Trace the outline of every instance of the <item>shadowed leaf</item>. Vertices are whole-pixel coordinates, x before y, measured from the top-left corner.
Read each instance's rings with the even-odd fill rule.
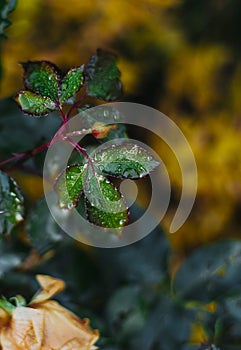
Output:
[[[62,231],[53,218],[47,205],[45,198],[41,198],[34,206],[30,212],[27,221],[26,230],[28,238],[32,247],[36,249],[40,254],[42,254],[57,246],[63,238]]]
[[[11,176],[1,171],[0,172],[0,234],[9,234],[14,226],[23,220],[24,209],[23,204],[23,197],[18,186]]]
[[[241,241],[231,240],[229,241],[223,241],[198,249],[192,253],[190,257],[186,259],[177,272],[174,281],[174,289],[182,298],[210,302],[216,299],[225,297],[228,293],[240,291],[241,276],[240,272],[241,264]]]
[[[120,79],[120,72],[116,65],[116,57],[112,53],[108,52],[98,49],[96,54],[92,56],[87,64],[86,69],[86,82],[88,95],[96,98],[108,101],[113,101],[117,99],[121,96],[122,92],[122,85]]]

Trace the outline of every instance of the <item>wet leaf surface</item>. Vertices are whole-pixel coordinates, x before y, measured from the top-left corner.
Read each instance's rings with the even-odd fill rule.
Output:
[[[112,147],[107,148],[96,153],[94,157],[95,162],[98,163],[99,168],[102,172],[115,177],[134,179],[143,177],[150,173],[150,172],[160,164],[154,158],[154,157],[141,147],[135,144],[130,144],[116,145],[112,145]]]
[[[57,72],[57,67],[53,63],[46,61],[32,61],[34,62],[28,61],[30,62],[22,63],[24,70],[24,84],[26,89],[39,94],[43,96],[49,97],[52,101],[56,102],[58,99],[58,92],[59,78]]]
[[[113,101],[117,99],[121,96],[122,92],[122,85],[120,81],[120,72],[116,65],[116,57],[112,53],[108,52],[98,49],[96,54],[92,56],[88,63],[87,63],[85,75],[88,95],[96,98],[101,99],[108,101]]]
[[[41,96],[34,93],[30,91],[22,91],[16,96],[15,100],[19,105],[23,112],[37,117],[44,116],[51,112],[52,112],[57,109],[56,104],[49,98],[45,96]]]
[[[120,228],[124,226],[128,223],[128,211],[125,203],[123,198],[121,194],[115,186],[107,179],[101,175],[95,174],[89,174],[84,191],[86,202],[87,216],[89,221],[96,225],[107,228]]]
[[[65,171],[60,174],[56,181],[55,189],[58,194],[59,198],[59,206],[62,208],[71,209],[77,206],[79,200],[86,180],[87,172],[87,164],[79,164],[77,165],[71,165],[66,168]]]
[[[24,210],[23,201],[23,197],[18,186],[12,177],[5,173],[0,170],[0,234],[9,234],[15,225],[23,220]]]
[[[61,82],[59,94],[59,100],[61,104],[63,104],[77,93],[83,85],[84,79],[83,73],[84,65],[81,65],[83,66],[73,68],[69,70],[65,76],[63,78]]]

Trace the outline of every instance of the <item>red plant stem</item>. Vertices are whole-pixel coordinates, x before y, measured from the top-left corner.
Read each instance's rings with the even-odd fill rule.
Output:
[[[59,104],[59,109],[63,122],[64,126],[68,121],[68,117],[67,116],[63,111],[60,105]]]
[[[67,120],[68,120],[73,110],[78,107],[81,102],[87,97],[87,94],[86,93],[82,95],[79,100],[76,101],[70,108],[66,115]]]
[[[0,166],[2,166],[14,160],[18,160],[26,158],[30,158],[34,156],[44,150],[48,148],[51,142],[49,141],[30,151],[28,151],[16,154],[13,156],[1,162],[0,161]]]
[[[56,137],[51,141],[49,141],[30,151],[22,152],[23,153],[18,153],[11,157],[1,162],[0,163],[0,167],[9,163],[12,161],[17,160],[25,160],[29,158],[33,157],[42,151],[48,148],[51,144],[63,141],[66,141],[70,143],[75,149],[81,153],[87,158],[89,162],[93,162],[92,161],[89,156],[85,149],[81,147],[78,143],[76,143],[68,137],[72,136],[91,133],[91,129],[84,130],[82,133],[81,131],[77,132],[78,131],[72,133],[66,134],[65,126],[66,126],[68,119],[67,115],[65,115],[63,111],[60,109],[63,120],[63,122],[58,131],[59,133],[58,137]],[[62,132],[62,128],[64,125],[64,132]]]
[[[66,141],[67,141],[79,152],[84,155],[84,157],[88,159],[89,161],[91,160],[88,154],[84,148],[83,148],[77,143],[73,141],[67,137],[66,136]]]
[[[20,159],[24,157],[25,157],[27,152],[23,152],[25,153],[20,153],[16,154],[13,156],[1,162],[0,161],[0,166],[2,166],[16,159]]]
[[[88,161],[88,162],[90,165],[92,169],[94,174],[96,174],[95,167],[94,169],[93,161],[89,156],[85,149],[83,148],[77,143],[68,138],[65,139],[79,152],[84,155],[84,156]]]

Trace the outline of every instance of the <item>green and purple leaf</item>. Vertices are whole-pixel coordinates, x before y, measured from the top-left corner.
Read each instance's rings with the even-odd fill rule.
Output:
[[[58,98],[59,78],[58,69],[53,63],[46,61],[30,61],[22,64],[24,71],[24,84],[26,89],[31,91],[42,96],[48,97],[57,104]]]
[[[102,150],[95,153],[94,158],[95,163],[98,164],[98,169],[104,173],[114,177],[134,179],[141,178],[147,175],[159,165],[160,163],[155,160],[154,157],[143,148],[135,144],[127,143],[129,144],[113,145],[110,147]]]
[[[48,97],[39,95],[30,91],[20,91],[15,98],[15,100],[18,104],[24,113],[26,113],[37,117],[44,116],[51,112],[56,111],[57,107],[54,101],[53,101]]]
[[[121,194],[115,186],[106,178],[101,175],[99,175],[93,164],[89,166],[86,164],[69,165],[58,177],[55,184],[55,189],[58,195],[60,208],[71,209],[78,205],[81,195],[84,194],[86,216],[89,221],[94,224],[106,228],[115,228],[120,229],[128,223],[129,216],[128,209]]]
[[[4,172],[0,171],[0,234],[9,234],[15,225],[16,225],[23,220],[24,210],[23,201],[23,197],[19,188],[14,179]]]
[[[75,67],[69,70],[66,75],[62,79],[59,91],[59,100],[60,104],[64,104],[65,103],[79,91],[83,85],[84,79],[83,73],[84,67],[84,65],[83,65],[79,67]]]
[[[116,56],[109,52],[98,49],[95,55],[92,56],[86,66],[85,76],[87,92],[89,96],[93,97],[107,101],[113,101],[117,99],[121,96],[122,92],[122,85],[120,79],[120,72],[116,65]]]
[[[56,181],[55,185],[55,189],[59,197],[59,207],[62,208],[71,209],[77,206],[86,180],[87,172],[87,164],[77,164],[75,165],[71,165],[66,168],[59,176]]]
[[[117,188],[106,178],[100,175],[96,174],[88,178],[84,190],[85,202],[88,220],[92,223],[98,226],[105,228],[111,228],[120,229],[128,223],[129,219],[129,212],[124,200],[121,194]]]

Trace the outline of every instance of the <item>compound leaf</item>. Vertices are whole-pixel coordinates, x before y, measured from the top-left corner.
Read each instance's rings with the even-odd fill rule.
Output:
[[[17,94],[17,95],[15,99],[18,104],[22,110],[22,111],[26,113],[37,117],[44,116],[51,112],[52,112],[57,109],[56,105],[50,98],[45,96],[41,96],[30,91],[22,91]]]
[[[0,170],[0,234],[9,234],[14,226],[23,220],[24,209],[23,204],[23,197],[18,186],[12,177],[5,173]]]
[[[113,145],[110,147],[102,150],[96,153],[94,157],[95,162],[99,164],[99,169],[104,173],[109,175],[118,177],[123,178],[128,178],[133,179],[140,178],[148,174],[155,168],[160,164],[156,161],[153,156],[144,149],[136,144],[129,144]]]
[[[122,92],[122,85],[120,79],[120,72],[116,65],[116,57],[112,53],[108,52],[98,49],[96,54],[92,56],[87,64],[85,77],[86,79],[86,84],[88,95],[96,98],[108,101],[113,101],[117,99],[121,96]]]

